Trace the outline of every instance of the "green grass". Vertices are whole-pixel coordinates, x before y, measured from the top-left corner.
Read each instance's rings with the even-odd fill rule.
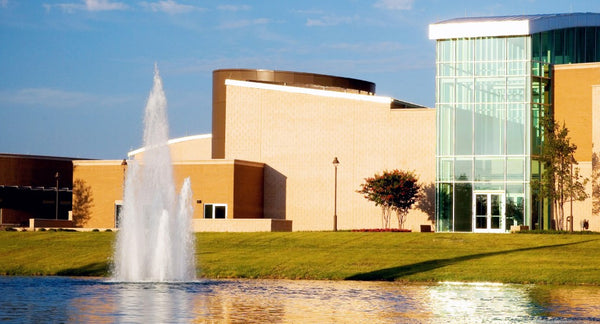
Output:
[[[265,278],[355,280],[391,280],[424,282],[433,281],[484,281],[514,283],[583,284],[600,285],[600,235],[500,234],[382,233],[337,232],[295,232],[291,233],[201,233],[196,235],[198,276],[210,278]],[[114,233],[26,232],[0,232],[0,275],[108,275]]]

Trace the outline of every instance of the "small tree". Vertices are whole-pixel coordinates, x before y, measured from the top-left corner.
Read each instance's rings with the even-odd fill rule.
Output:
[[[93,196],[91,186],[87,185],[85,181],[81,179],[76,179],[73,183],[73,201],[72,212],[73,222],[75,226],[79,227],[85,225],[90,218],[91,214],[90,210],[93,205]]]
[[[579,168],[573,168],[578,163],[574,158],[574,154],[577,148],[575,144],[570,142],[567,129],[564,122],[562,126],[556,124],[551,115],[547,114],[541,120],[544,133],[544,139],[540,159],[544,166],[544,170],[542,174],[541,180],[534,180],[532,184],[534,189],[537,190],[540,198],[547,198],[552,202],[555,225],[557,230],[563,230],[565,225],[564,204],[568,201],[575,200],[580,201],[585,200],[588,196],[585,190],[585,186],[588,182],[588,178],[582,178],[579,173]]]
[[[418,177],[411,171],[401,171],[396,169],[392,171],[384,171],[382,175],[377,174],[373,177],[365,178],[365,182],[357,192],[361,194],[366,198],[382,208],[382,226],[389,229],[390,220],[392,210],[396,213],[398,220],[399,228],[402,229],[408,212],[413,205],[420,198],[420,186],[418,183]]]

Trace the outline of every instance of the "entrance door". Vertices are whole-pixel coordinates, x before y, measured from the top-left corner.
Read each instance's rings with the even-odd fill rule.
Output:
[[[504,232],[505,215],[504,208],[504,203],[505,197],[503,192],[474,192],[474,202],[473,228],[473,232]]]

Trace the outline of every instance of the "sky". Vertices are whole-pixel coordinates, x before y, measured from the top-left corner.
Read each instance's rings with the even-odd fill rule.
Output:
[[[170,138],[211,133],[212,71],[217,69],[242,68],[308,72],[355,78],[375,82],[377,95],[386,96],[430,107],[434,106],[435,42],[428,39],[428,25],[442,20],[461,17],[581,12],[600,12],[600,0],[508,0],[498,1],[476,0],[340,0],[266,1],[114,0],[0,0],[0,153],[9,153],[103,159],[123,159],[127,152],[142,146],[143,112],[152,84],[155,62],[160,72],[167,98]]]

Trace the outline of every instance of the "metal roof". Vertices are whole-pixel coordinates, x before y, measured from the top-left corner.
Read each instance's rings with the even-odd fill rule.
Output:
[[[458,18],[446,20],[429,25],[429,39],[436,39],[478,37],[511,36],[528,35],[551,30],[578,27],[589,27],[596,26],[600,27],[600,13],[566,13],[564,14],[545,14],[489,17],[470,17]]]

